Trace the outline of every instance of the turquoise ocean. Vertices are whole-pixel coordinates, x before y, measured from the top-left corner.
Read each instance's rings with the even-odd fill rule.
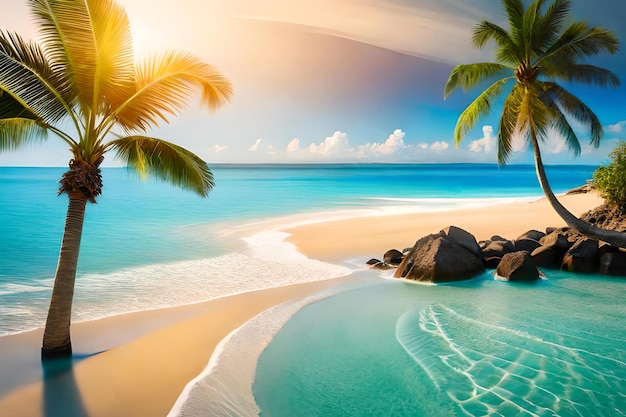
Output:
[[[403,283],[363,268],[364,259],[348,259],[338,266],[308,259],[284,242],[284,227],[336,218],[478,207],[541,197],[533,167],[466,164],[430,165],[212,165],[217,185],[207,200],[156,181],[141,182],[134,173],[121,168],[105,168],[103,196],[87,208],[73,313],[75,321],[89,320],[123,313],[192,303],[244,291],[353,274],[358,279],[308,299],[272,308],[232,334],[222,345],[203,374],[188,385],[170,415],[353,416],[440,416],[459,415],[620,416],[626,414],[626,305],[623,298],[623,279],[548,271],[548,280],[532,285],[515,285],[494,281],[489,273],[470,281],[449,285],[429,286]],[[62,235],[67,198],[55,195],[63,168],[0,167],[0,337],[43,326]],[[584,184],[596,166],[548,166],[548,176],[556,193]]]

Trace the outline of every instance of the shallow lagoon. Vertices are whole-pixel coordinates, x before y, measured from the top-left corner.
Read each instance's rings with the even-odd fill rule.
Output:
[[[365,283],[304,308],[289,320],[260,357],[253,386],[254,396],[263,416],[476,416],[491,415],[514,416],[618,416],[626,414],[626,308],[623,300],[624,279],[595,276],[581,276],[556,271],[548,273],[549,280],[530,284],[516,284],[494,281],[490,273],[464,283],[430,286],[388,280]]]

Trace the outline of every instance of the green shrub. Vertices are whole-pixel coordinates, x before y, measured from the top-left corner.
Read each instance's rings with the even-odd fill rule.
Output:
[[[593,187],[598,190],[602,197],[619,208],[621,212],[626,212],[626,142],[622,141],[610,154],[611,161],[608,165],[599,167],[593,174]]]

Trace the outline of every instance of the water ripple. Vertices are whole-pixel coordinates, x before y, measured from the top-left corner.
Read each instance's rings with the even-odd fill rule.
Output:
[[[428,307],[406,311],[396,322],[396,340],[425,372],[436,387],[445,392],[456,405],[460,415],[475,416],[577,416],[584,417],[613,415],[626,416],[626,363],[618,357],[612,357],[608,354],[592,352],[584,348],[589,344],[593,345],[593,341],[586,338],[592,336],[583,331],[567,337],[567,343],[558,343],[545,336],[551,332],[543,327],[527,327],[522,331],[507,326],[511,323],[494,316],[491,323],[471,317],[471,312],[454,309],[440,304],[433,304]]]

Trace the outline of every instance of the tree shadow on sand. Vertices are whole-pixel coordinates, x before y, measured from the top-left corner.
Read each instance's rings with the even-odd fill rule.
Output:
[[[75,355],[69,358],[59,358],[42,360],[43,379],[43,411],[42,415],[46,417],[88,417],[75,377],[73,368],[74,364],[99,353],[84,355]]]

